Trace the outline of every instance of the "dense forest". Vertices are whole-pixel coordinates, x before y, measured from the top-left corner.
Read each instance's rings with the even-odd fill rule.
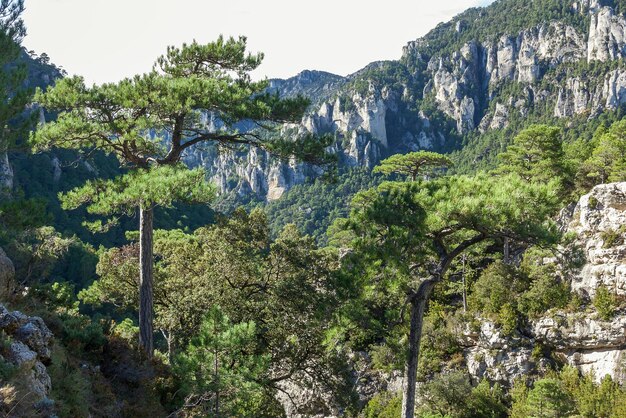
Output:
[[[487,7],[471,9],[434,29],[398,61],[370,65],[349,79],[331,78],[342,114],[356,111],[360,96],[376,89],[418,91],[385,119],[391,144],[408,121],[445,138],[437,146],[383,147],[373,133],[297,129],[330,94],[287,94],[249,76],[262,63],[263,55],[248,53],[245,36],[169,47],[148,72],[113,83],[90,86],[22,46],[24,0],[0,0],[0,325],[0,414],[7,417],[312,417],[392,418],[531,417],[626,417],[626,269],[626,124],[624,103],[557,118],[549,93],[565,91],[552,81],[574,76],[600,80],[623,67],[623,58],[600,62],[564,61],[547,68],[536,90],[547,98],[520,104],[501,127],[466,129],[443,109],[439,93],[429,95],[426,64],[451,55],[474,39],[489,41],[557,20],[583,32],[596,17],[585,10],[595,7],[622,16],[626,8],[622,1],[573,2],[500,0]],[[310,175],[288,188],[278,199],[220,189],[208,167],[189,163],[201,152],[216,157],[236,155],[303,165]],[[491,98],[531,96],[519,80],[500,80],[487,88]],[[382,146],[377,158],[350,160],[342,150],[361,140]],[[489,117],[498,107],[476,96],[475,104]]]

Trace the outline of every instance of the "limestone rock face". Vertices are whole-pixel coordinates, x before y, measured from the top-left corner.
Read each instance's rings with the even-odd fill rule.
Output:
[[[619,315],[611,321],[603,321],[596,318],[591,314],[568,315],[562,314],[556,314],[551,317],[543,317],[532,324],[532,331],[537,341],[548,344],[560,350],[604,350],[622,346],[626,346],[626,316]]]
[[[523,338],[519,336],[512,338],[502,336],[493,322],[483,320],[478,334],[468,336],[472,345],[464,351],[468,372],[477,381],[487,379],[508,385],[517,378],[525,375],[536,368],[536,363],[532,356],[532,345],[528,338]]]
[[[443,26],[436,31],[437,35],[449,30],[465,41],[449,51],[441,52],[430,47],[432,35],[410,42],[403,48],[403,55],[400,61],[372,63],[356,73],[343,77],[316,71],[305,71],[287,80],[272,80],[270,89],[285,97],[305,94],[312,98],[312,106],[300,123],[291,127],[293,134],[313,133],[334,135],[337,141],[329,150],[337,155],[340,165],[372,167],[388,155],[425,149],[439,151],[454,148],[457,137],[476,130],[505,129],[512,119],[525,118],[536,109],[544,109],[560,118],[579,116],[593,117],[606,110],[615,110],[626,103],[626,66],[620,60],[626,57],[626,17],[598,0],[570,1],[571,9],[563,13],[578,13],[585,17],[579,23],[563,17],[494,37],[463,39],[473,22],[462,18],[447,27]],[[206,153],[201,159],[222,191],[245,197],[254,196],[271,201],[318,171],[301,165],[244,157],[218,157]],[[597,62],[614,62],[603,66]]]
[[[590,95],[589,90],[585,83],[579,78],[571,78],[566,81],[565,87],[560,88],[557,98],[554,114],[557,117],[568,117],[585,112],[590,102]]]
[[[587,59],[590,61],[596,60],[601,61],[614,60],[619,58],[623,58],[626,52],[626,21],[623,16],[616,15],[612,8],[608,7],[603,7],[591,14],[591,21],[589,30]]]
[[[578,244],[583,249],[586,263],[580,271],[571,278],[572,289],[588,297],[593,297],[598,286],[603,285],[618,295],[626,295],[626,183],[614,183],[595,186],[589,194],[582,197],[574,210],[568,231],[576,234],[578,238]]]
[[[23,344],[36,353],[36,357],[44,363],[50,361],[50,347],[52,343],[53,335],[41,318],[28,316],[18,311],[10,312],[0,303],[0,328],[15,340]]]
[[[25,372],[27,386],[32,394],[34,394],[37,402],[47,399],[51,390],[51,380],[45,365],[49,363],[53,339],[53,335],[41,318],[28,316],[18,311],[10,312],[0,303],[0,328],[9,340],[9,344],[2,357]]]
[[[476,332],[465,332],[462,339],[466,363],[470,375],[477,380],[484,378],[510,385],[518,377],[543,371],[553,360],[536,353],[533,357],[533,349],[538,345],[549,348],[553,359],[557,358],[587,373],[593,372],[596,379],[600,380],[608,373],[617,381],[626,382],[626,312],[618,311],[611,320],[602,320],[590,302],[599,286],[603,285],[618,295],[626,295],[626,182],[599,185],[586,195],[582,196],[577,204],[562,211],[559,221],[562,231],[576,235],[571,247],[579,249],[585,261],[579,269],[562,269],[563,278],[571,284],[572,291],[579,293],[585,302],[580,312],[550,311],[542,317],[530,321],[524,329],[512,336],[504,336],[491,321],[480,319],[480,330]],[[616,237],[614,231],[620,231],[617,238],[613,238],[610,246],[606,245],[608,236]]]

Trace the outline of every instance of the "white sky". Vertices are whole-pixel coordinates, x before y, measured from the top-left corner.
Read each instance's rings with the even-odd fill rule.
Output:
[[[195,39],[200,42],[210,42],[220,35],[247,35],[249,51],[263,51],[266,58],[254,77],[287,78],[305,69],[323,70],[342,75],[354,72],[372,61],[399,58],[404,45],[426,33],[440,22],[445,21],[469,7],[488,4],[494,0],[311,0],[307,1],[295,0],[26,0],[25,21],[29,32],[22,45],[40,54],[46,52],[53,62],[73,74],[83,75],[88,83],[108,82],[148,71],[157,56],[161,55],[168,45],[178,45]]]

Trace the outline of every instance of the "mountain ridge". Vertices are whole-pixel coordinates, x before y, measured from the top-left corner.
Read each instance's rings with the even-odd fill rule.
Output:
[[[474,143],[476,147],[458,156],[464,166],[477,159],[488,164],[506,144],[501,137],[498,142],[479,146],[474,137],[518,125],[520,120],[558,120],[615,111],[626,102],[626,20],[621,12],[626,2],[589,0],[571,2],[551,0],[499,0],[488,6],[468,9],[448,22],[440,24],[421,38],[407,42],[398,60],[373,62],[356,72],[345,77],[308,69],[289,79],[271,81],[272,88],[284,96],[307,93],[312,99],[311,109],[299,125],[289,128],[299,133],[334,134],[337,140],[332,149],[343,167],[372,167],[382,158],[388,155],[426,149],[441,152],[458,150]],[[223,194],[236,194],[263,200],[274,200],[295,185],[307,181],[316,171],[299,164],[281,164],[269,158],[250,158],[246,155],[219,156],[221,162],[207,165],[208,171],[218,183]],[[224,178],[238,179],[226,184]],[[594,77],[584,77],[589,71]]]

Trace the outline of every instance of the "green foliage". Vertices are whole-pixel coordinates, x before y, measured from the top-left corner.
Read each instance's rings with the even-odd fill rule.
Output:
[[[619,121],[612,125],[607,132],[598,137],[594,137],[593,144],[593,150],[590,156],[582,165],[581,169],[583,174],[596,184],[609,182],[624,181],[626,178],[626,121]]]
[[[550,256],[551,252],[531,246],[525,253],[519,267],[506,264],[499,260],[486,267],[473,285],[469,299],[470,309],[485,315],[500,325],[502,332],[506,335],[511,334],[517,327],[520,319],[537,317],[551,309],[566,307],[571,300],[571,293],[568,285],[558,278],[555,262],[544,262],[544,259]]]
[[[207,202],[214,197],[214,188],[205,181],[205,172],[201,169],[189,170],[179,166],[160,166],[145,170],[137,170],[112,180],[101,180],[89,181],[83,186],[60,196],[64,209],[75,209],[80,206],[87,203],[89,213],[98,215],[131,214],[139,207],[150,208],[158,206],[165,207],[171,207],[175,201],[191,203],[196,202]],[[117,219],[112,219],[107,226],[98,221],[87,224],[95,230],[105,230]]]
[[[197,404],[196,408],[205,416],[212,417],[229,416],[256,417],[256,409],[262,406],[262,385],[256,380],[265,373],[269,364],[268,356],[255,354],[256,335],[255,324],[251,322],[232,324],[219,307],[215,306],[207,314],[201,324],[198,335],[193,339],[184,352],[176,358],[176,372],[180,377],[188,394],[188,404]]]
[[[564,155],[561,132],[560,128],[543,125],[534,125],[522,131],[513,139],[513,143],[508,147],[506,151],[500,154],[499,159],[503,162],[495,172],[500,173],[515,173],[526,180],[531,181],[547,182],[556,179],[563,181],[566,177],[567,171],[564,165]]]
[[[398,174],[409,177],[412,181],[416,181],[420,177],[427,175],[431,175],[439,169],[444,169],[453,165],[450,158],[441,154],[427,151],[418,151],[406,154],[396,154],[382,161],[373,171],[374,173],[391,174]]]
[[[91,386],[89,381],[78,366],[68,360],[67,357],[55,354],[53,363],[49,370],[50,375],[53,382],[51,396],[54,396],[55,404],[55,409],[61,417],[90,416],[90,408]]]
[[[33,228],[43,226],[47,219],[45,207],[47,203],[42,199],[13,199],[0,202],[0,224],[3,230],[0,234],[0,239],[5,240],[9,239],[11,234]]]
[[[472,292],[469,298],[469,303],[471,308],[483,313],[497,317],[505,305],[511,306],[517,300],[517,295],[526,289],[526,284],[513,267],[500,261],[496,261],[488,266],[482,273],[477,281],[473,285]]]
[[[111,334],[118,336],[132,346],[136,343],[139,332],[139,328],[130,318],[126,318],[113,326],[111,330]]]
[[[61,112],[56,120],[40,127],[29,139],[33,148],[40,151],[55,148],[65,148],[91,152],[97,150],[114,155],[123,166],[131,171],[113,180],[94,180],[63,195],[64,208],[75,208],[87,203],[89,212],[100,215],[125,214],[138,209],[146,216],[140,232],[143,245],[149,247],[142,254],[141,280],[148,285],[140,287],[141,304],[148,308],[139,310],[142,346],[149,356],[153,355],[152,259],[144,259],[152,254],[152,209],[156,206],[171,206],[175,201],[204,202],[213,191],[207,186],[203,170],[187,170],[181,162],[182,155],[193,146],[206,143],[233,151],[259,148],[277,156],[316,163],[325,162],[324,154],[329,142],[308,136],[298,143],[282,138],[277,128],[287,122],[299,122],[310,101],[301,97],[283,98],[267,91],[268,81],[253,82],[249,73],[260,65],[263,54],[246,54],[246,37],[224,39],[221,35],[216,41],[203,45],[194,42],[181,48],[169,47],[165,55],[158,58],[151,72],[109,84],[87,87],[80,76],[60,80],[45,92],[38,90],[36,97],[38,103],[49,110]],[[105,226],[100,219],[89,225],[94,230],[105,230],[117,219],[111,219]],[[219,120],[217,129],[202,121],[208,114]],[[253,130],[239,129],[243,122],[258,128]]]
[[[22,283],[30,284],[35,283],[50,276],[58,262],[64,258],[71,246],[78,244],[76,239],[72,238],[66,238],[62,236],[50,226],[23,230],[15,233],[10,241],[8,241],[4,247],[7,253],[14,263],[16,270],[16,275]]]
[[[564,308],[570,300],[570,290],[568,285],[560,281],[553,276],[540,276],[539,278],[533,281],[528,291],[523,294],[520,303],[520,310],[529,317],[536,317],[550,309],[557,308]]]
[[[279,199],[273,201],[265,206],[270,227],[275,237],[284,226],[291,223],[295,224],[302,233],[312,236],[321,246],[327,242],[327,230],[337,218],[347,217],[349,210],[349,203],[357,192],[376,186],[380,181],[379,176],[372,176],[368,170],[363,168],[353,168],[342,173],[335,179],[331,181],[318,178],[312,182],[294,186]]]
[[[0,330],[0,378],[2,381],[7,382],[15,375],[18,370],[12,363],[6,360],[6,356],[12,342],[12,338],[6,334],[4,330]]]
[[[469,397],[472,391],[472,387],[466,373],[458,371],[447,373],[443,373],[438,375],[433,379],[420,386],[419,391],[419,395],[422,400],[422,407],[427,411],[436,412],[443,416],[457,416],[466,408],[466,401]]]
[[[597,287],[595,295],[592,302],[598,313],[600,317],[605,320],[611,320],[614,316],[617,305],[615,295],[611,293],[607,287],[601,284]]]
[[[78,312],[79,303],[76,297],[75,287],[73,284],[66,282],[55,282],[51,283],[38,284],[30,290],[30,294],[43,302],[47,308],[54,311],[59,310]]]
[[[401,412],[402,400],[401,396],[387,392],[383,392],[375,395],[368,403],[359,415],[359,418],[396,418],[400,416]]]
[[[504,402],[505,398],[502,388],[497,384],[492,387],[487,380],[482,380],[477,386],[472,387],[466,374],[459,371],[439,374],[432,380],[420,387],[419,392],[421,402],[416,415],[420,417],[479,418],[498,418],[507,416],[507,409]]]
[[[254,321],[264,325],[255,328],[255,339],[259,342],[260,354],[269,355],[274,376],[292,376],[305,367],[308,373],[316,373],[327,385],[341,384],[342,356],[325,348],[326,331],[339,305],[337,293],[342,289],[333,274],[337,256],[327,251],[318,250],[312,238],[303,236],[292,226],[286,227],[275,240],[271,239],[266,216],[261,210],[254,210],[249,214],[240,208],[229,217],[221,218],[217,224],[198,229],[192,233],[185,233],[179,230],[165,231],[158,230],[155,234],[155,254],[156,258],[154,290],[155,304],[155,327],[164,334],[168,344],[159,346],[173,355],[189,343],[189,338],[198,333],[203,316],[215,305],[220,305],[223,311],[235,323]],[[124,247],[101,251],[97,269],[100,279],[79,294],[81,301],[91,304],[113,304],[121,308],[122,314],[137,310],[138,245],[133,243]],[[336,395],[341,389],[334,388]]]
[[[511,303],[507,303],[503,305],[498,313],[497,322],[501,329],[503,335],[507,336],[512,335],[518,326],[518,314],[516,310]]]
[[[611,229],[601,232],[600,236],[603,241],[603,248],[611,248],[617,245],[622,245],[624,242],[626,234],[626,225],[622,225],[616,230]]]
[[[549,251],[541,250],[536,247],[532,247],[525,255],[520,267],[521,272],[527,277],[530,284],[529,289],[522,295],[519,303],[521,312],[530,317],[536,317],[550,309],[555,308],[564,308],[569,302],[571,293],[568,284],[559,278],[556,269],[556,264],[553,262],[544,262],[544,259],[552,255]]]
[[[85,315],[69,312],[59,314],[59,318],[61,326],[61,337],[65,345],[70,349],[76,352],[99,351],[106,342],[103,325],[100,322],[97,317],[93,319]]]
[[[18,139],[28,131],[32,124],[32,118],[25,115],[26,107],[32,98],[32,92],[25,88],[26,68],[18,63],[20,52],[20,43],[26,33],[21,16],[24,9],[24,0],[3,0],[0,4],[0,65],[3,69],[0,73],[0,125],[2,129],[0,136],[0,155],[4,154],[8,148],[14,146]]]
[[[256,121],[266,128],[285,122],[298,122],[309,102],[301,97],[283,99],[265,91],[268,84],[267,80],[252,82],[249,73],[260,65],[263,55],[246,53],[246,37],[224,39],[221,35],[216,41],[203,45],[197,43],[185,44],[180,48],[169,47],[165,55],[158,58],[152,71],[117,83],[86,87],[81,77],[64,78],[45,93],[38,92],[36,99],[46,108],[62,111],[57,120],[46,125],[32,136],[32,142],[37,149],[46,149],[52,146],[67,148],[84,149],[98,148],[114,154],[124,163],[141,169],[153,164],[166,165],[178,163],[184,150],[198,143],[207,142],[232,148],[247,145],[263,148],[283,156],[298,156],[302,159],[315,158],[320,155],[311,155],[311,144],[296,149],[292,143],[272,137],[264,137],[257,132],[239,131],[237,124],[245,120]],[[214,114],[222,122],[217,132],[200,122],[202,112]],[[173,133],[170,141],[161,141],[165,130]]]
[[[401,308],[405,302],[407,293],[428,273],[428,269],[440,262],[438,245],[446,245],[446,253],[461,254],[454,247],[474,237],[476,243],[503,236],[511,236],[523,243],[526,239],[556,242],[556,231],[545,219],[559,207],[553,185],[529,183],[514,174],[500,179],[481,175],[476,177],[446,177],[424,182],[387,182],[374,189],[360,193],[354,198],[350,219],[337,222],[336,229],[342,234],[340,239],[354,250],[344,256],[345,275],[351,279],[350,285],[354,292],[342,310],[341,320],[336,325],[346,344],[357,350],[367,350],[369,346],[378,347],[384,342],[388,349],[376,348],[376,352],[383,353],[389,350],[400,353],[394,341],[407,331],[401,317]],[[438,322],[434,321],[432,338],[425,328],[420,363],[423,376],[435,372],[446,361],[453,361],[456,345],[451,343],[451,337]],[[487,285],[480,304],[491,303],[491,285]],[[507,300],[498,301],[494,292],[494,314],[498,315]],[[506,289],[512,288],[504,279],[500,286],[502,297],[507,297]],[[520,292],[525,289],[520,281]],[[430,328],[430,319],[424,327]]]
[[[425,317],[420,349],[420,363],[418,367],[418,375],[424,380],[426,380],[440,371],[444,365],[451,366],[460,359],[462,350],[453,328],[451,319],[445,311],[444,306],[431,300],[428,313]]]
[[[471,396],[467,402],[467,410],[463,413],[466,418],[474,417],[495,418],[508,416],[508,412],[505,403],[505,397],[503,389],[496,383],[492,387],[488,381],[483,379],[472,390]]]
[[[575,367],[565,366],[560,373],[552,373],[528,386],[522,381],[516,381],[510,393],[512,399],[511,412],[511,417],[516,418],[539,417],[564,417],[577,416],[588,418],[611,418],[621,416],[626,395],[626,391],[613,381],[610,376],[605,376],[598,384],[592,374],[582,375]]]
[[[559,380],[548,378],[544,378],[535,382],[533,387],[528,394],[526,401],[529,415],[535,417],[541,418],[554,417],[567,417],[572,412],[573,400],[564,389],[562,384]]]

